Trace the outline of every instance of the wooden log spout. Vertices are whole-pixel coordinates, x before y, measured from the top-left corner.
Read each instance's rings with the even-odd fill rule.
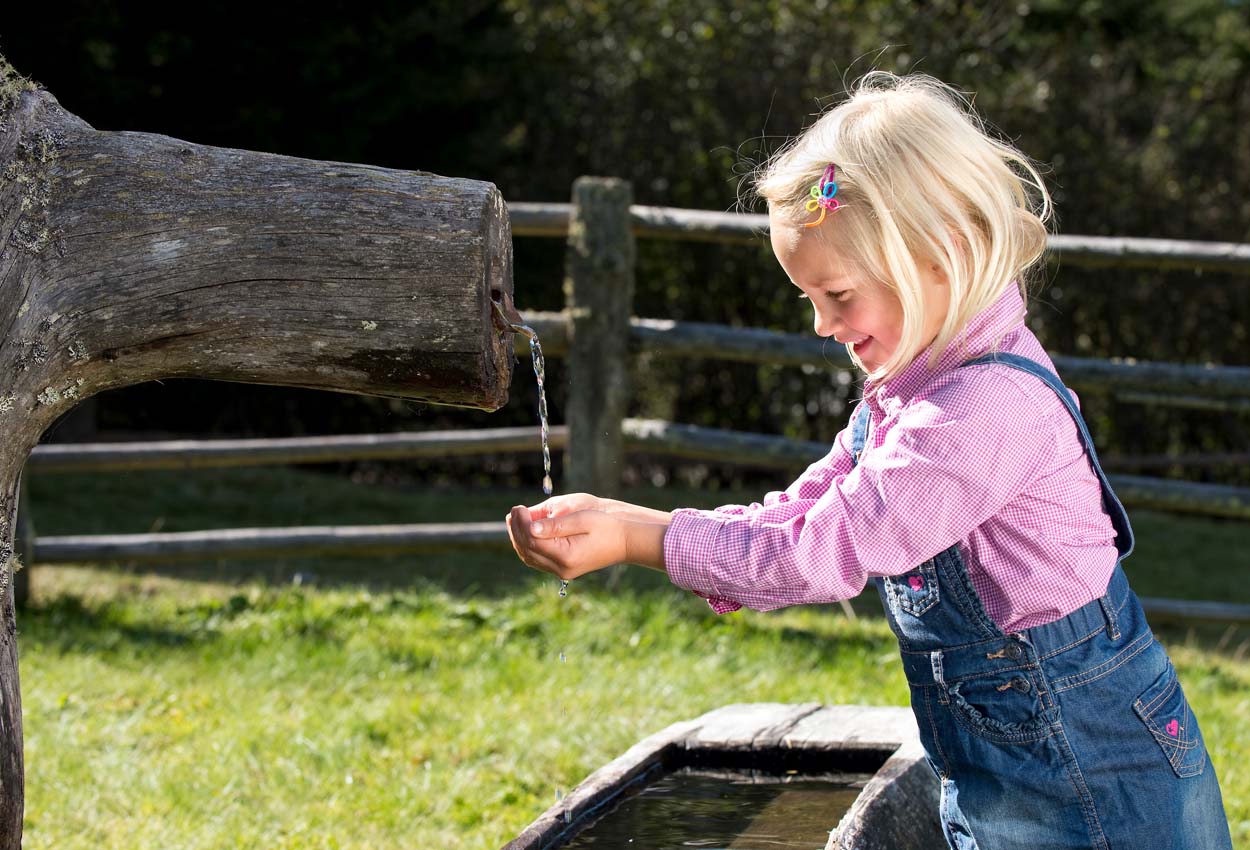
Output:
[[[506,205],[493,184],[425,173],[204,146],[156,134],[98,131],[61,107],[53,95],[17,73],[0,55],[0,585],[0,850],[20,847],[24,793],[21,712],[11,580],[19,471],[44,430],[72,406],[94,393],[154,379],[184,377],[312,388],[494,410],[505,404],[513,366],[513,332],[497,313],[512,315],[512,235]]]

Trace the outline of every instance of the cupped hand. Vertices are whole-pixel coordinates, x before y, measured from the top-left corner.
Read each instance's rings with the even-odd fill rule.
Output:
[[[561,516],[585,510],[607,511],[608,504],[611,500],[601,498],[592,494],[580,493],[564,494],[551,497],[540,503],[529,507],[531,521]]]
[[[510,539],[519,558],[530,567],[551,573],[566,581],[623,561],[626,557],[625,521],[601,510],[576,507],[590,502],[579,502],[576,497],[588,494],[555,497],[541,504],[547,507],[541,516],[535,514],[535,510],[522,505],[513,507],[506,519]]]

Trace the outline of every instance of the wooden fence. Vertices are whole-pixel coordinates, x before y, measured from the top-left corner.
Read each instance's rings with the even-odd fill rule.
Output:
[[[630,184],[614,178],[583,177],[574,182],[571,204],[521,203],[509,205],[514,236],[567,238],[566,305],[559,313],[526,313],[526,321],[539,334],[545,355],[567,357],[570,389],[565,425],[551,428],[550,448],[565,451],[565,490],[617,494],[625,452],[797,471],[827,453],[827,445],[772,436],[627,417],[629,353],[639,351],[826,369],[853,368],[845,349],[826,350],[822,339],[761,329],[633,317],[635,238],[756,244],[767,234],[767,217],[633,205]],[[102,561],[159,562],[190,559],[417,552],[453,548],[508,548],[503,522],[231,529],[131,535],[38,536],[24,494],[19,514],[19,553],[24,564]],[[537,427],[302,438],[39,445],[25,466],[30,473],[311,463],[358,459],[401,459],[540,450]],[[1108,392],[1122,401],[1250,413],[1250,367],[1225,367],[1052,356],[1067,385],[1082,391]],[[1050,239],[1048,258],[1074,265],[1181,268],[1250,274],[1250,245],[1121,238],[1057,236]],[[1109,478],[1125,506],[1250,520],[1250,489],[1112,473]],[[1149,613],[1172,619],[1250,623],[1250,605],[1142,599]],[[1156,467],[1187,461],[1179,456],[1124,459],[1127,466]],[[1199,458],[1205,463],[1245,463],[1245,453]],[[17,587],[20,601],[29,585],[22,580]],[[525,337],[517,335],[518,353],[524,352]]]

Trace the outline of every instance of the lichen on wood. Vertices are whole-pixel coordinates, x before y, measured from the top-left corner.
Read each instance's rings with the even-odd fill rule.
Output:
[[[58,128],[44,128],[35,129],[29,136],[18,139],[13,156],[0,173],[3,182],[19,187],[12,197],[4,199],[5,207],[0,210],[0,220],[7,218],[15,205],[19,216],[10,239],[11,246],[39,255],[53,245],[59,257],[64,255],[65,247],[59,230],[51,225],[48,212],[57,180],[55,176],[55,165],[67,142],[66,134]],[[11,103],[0,103],[0,127],[6,120]],[[7,244],[0,259],[8,259]],[[0,98],[16,95],[7,90]]]
[[[5,122],[7,113],[17,101],[22,92],[39,90],[41,86],[36,82],[18,73],[2,54],[0,54],[0,133],[8,130]]]

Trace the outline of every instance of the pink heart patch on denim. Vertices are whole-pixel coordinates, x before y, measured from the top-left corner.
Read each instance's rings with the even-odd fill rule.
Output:
[[[911,576],[908,580],[909,586],[915,591],[921,590],[924,586],[924,579],[920,576]]]
[[[1165,727],[1166,732],[1173,737],[1178,737],[1179,725],[1177,720],[1174,718],[1169,721]]]

